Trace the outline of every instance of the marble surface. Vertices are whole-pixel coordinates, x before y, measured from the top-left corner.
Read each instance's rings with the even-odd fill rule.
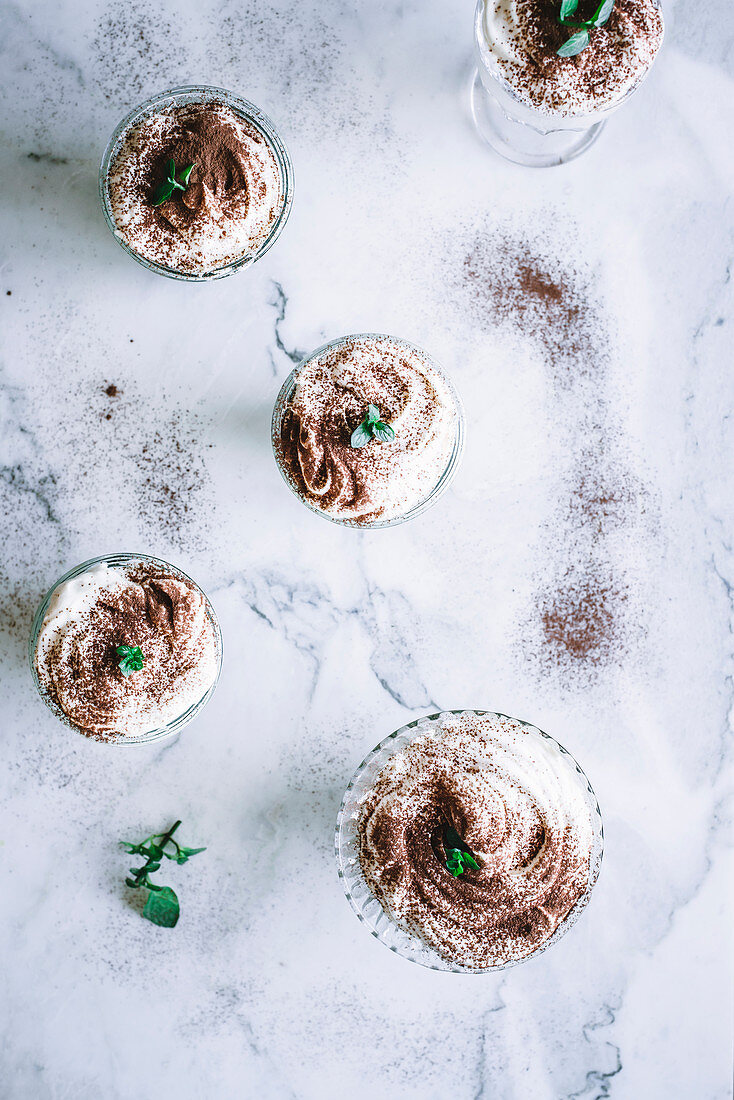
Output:
[[[730,1095],[732,585],[732,149],[732,27],[728,0],[667,4],[668,40],[655,72],[586,156],[561,170],[525,171],[498,160],[474,135],[467,111],[473,0],[380,0],[376,3],[90,0],[43,5],[7,0],[0,13],[2,216],[0,276],[0,656],[2,660],[0,1093],[3,1097],[108,1100],[159,1096],[287,1098],[723,1098]],[[595,785],[606,821],[607,855],[591,905],[572,932],[547,954],[504,974],[480,977],[432,974],[393,956],[364,931],[341,894],[334,867],[332,827],[345,782],[369,747],[413,716],[455,706],[496,708],[544,727],[578,757]],[[123,113],[151,93],[192,80],[226,86],[260,104],[279,125],[296,165],[293,217],[275,248],[251,270],[207,287],[176,284],[145,272],[113,242],[97,205],[97,161]],[[396,333],[429,349],[452,375],[468,407],[467,453],[451,492],[422,519],[366,534],[337,528],[304,509],[281,482],[269,446],[269,415],[280,384],[298,357],[331,337],[360,329]],[[34,693],[26,662],[27,632],[40,595],[63,571],[85,558],[122,548],[158,554],[187,569],[211,595],[225,634],[225,662],[219,688],[204,714],[174,742],[140,749],[96,746],[57,724]],[[128,862],[115,843],[163,828],[178,816],[184,841],[209,850],[169,876],[182,898],[182,920],[172,933],[141,920],[122,879]],[[518,293],[524,274],[535,279],[529,299]]]

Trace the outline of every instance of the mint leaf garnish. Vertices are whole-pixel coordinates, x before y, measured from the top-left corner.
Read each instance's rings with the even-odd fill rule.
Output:
[[[451,825],[444,828],[443,842],[447,868],[454,877],[458,877],[469,868],[479,870],[479,865],[467,846],[462,840],[457,831]]]
[[[390,442],[395,439],[395,433],[392,427],[386,422],[381,420],[378,407],[368,403],[367,412],[364,419],[352,433],[350,441],[351,447],[359,449],[367,445],[373,438],[381,442]]]
[[[167,166],[167,178],[158,185],[153,194],[152,200],[152,205],[157,206],[170,199],[175,190],[185,191],[187,189],[191,173],[195,164],[190,164],[181,171],[178,181],[176,177],[175,160],[169,159]]]
[[[121,645],[116,648],[116,653],[121,659],[118,663],[120,669],[123,675],[127,677],[132,673],[143,669],[144,656],[140,647],[136,646]]]
[[[139,854],[146,857],[146,862],[141,868],[129,868],[131,876],[125,879],[126,885],[133,889],[144,888],[149,891],[142,913],[143,917],[162,927],[174,927],[178,921],[180,908],[177,896],[171,888],[150,881],[149,875],[159,870],[163,856],[180,864],[186,863],[190,857],[206,850],[205,848],[188,848],[178,844],[173,835],[181,823],[180,819],[165,834],[157,834],[147,838],[139,844],[124,841],[120,842],[129,854]],[[167,851],[168,844],[172,846],[174,851]]]
[[[603,26],[608,20],[612,12],[615,0],[604,0],[599,4],[591,18],[587,20],[575,20],[571,18],[576,12],[578,5],[578,0],[562,0],[558,20],[561,25],[579,29],[557,50],[557,56],[566,58],[575,56],[584,50],[589,44],[591,30]]]

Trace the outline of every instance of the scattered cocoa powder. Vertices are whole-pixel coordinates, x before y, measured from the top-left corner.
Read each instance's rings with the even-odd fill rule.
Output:
[[[522,648],[543,670],[589,679],[602,668],[622,661],[629,648],[629,588],[625,561],[619,561],[644,510],[642,486],[629,469],[608,397],[610,327],[593,274],[553,252],[548,244],[492,230],[478,235],[463,259],[462,282],[471,315],[485,331],[499,326],[515,330],[520,341],[532,343],[541,353],[562,410],[558,429],[567,433],[566,456],[573,456],[557,490],[557,504],[540,537],[542,553],[533,582],[532,609],[524,626]]]
[[[556,380],[569,382],[574,377],[598,373],[607,361],[606,341],[607,335],[597,313],[590,277],[581,271],[565,265],[552,254],[540,251],[529,241],[495,233],[479,234],[463,263],[463,279],[472,312],[483,328],[508,323],[539,346]]]
[[[605,665],[617,662],[626,650],[621,605],[628,597],[623,584],[618,584],[611,575],[600,574],[592,561],[589,572],[575,576],[564,577],[548,590],[538,594],[538,612],[542,629],[543,648],[538,655],[542,663],[566,667],[570,664]]]

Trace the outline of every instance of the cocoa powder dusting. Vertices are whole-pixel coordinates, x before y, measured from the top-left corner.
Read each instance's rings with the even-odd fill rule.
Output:
[[[210,504],[206,496],[210,482],[205,455],[213,446],[206,436],[206,425],[196,410],[176,405],[166,393],[159,393],[155,401],[138,393],[129,381],[123,390],[117,383],[107,380],[95,386],[92,401],[85,399],[75,448],[81,461],[78,477],[95,479],[94,493],[100,500],[113,495],[129,526],[132,517],[148,540],[153,531],[155,540],[179,548],[198,548],[209,526]]]
[[[531,242],[490,234],[480,234],[464,260],[463,279],[472,313],[483,328],[504,324],[516,328],[539,347],[556,380],[568,383],[576,376],[598,373],[607,360],[603,330],[592,302],[592,290],[590,278],[580,271],[565,266],[553,254],[540,252]]]
[[[619,605],[628,598],[626,591],[614,581],[613,577],[595,573],[562,579],[548,592],[539,594],[538,607],[542,629],[543,648],[539,655],[543,663],[565,664],[582,662],[594,666],[615,663],[624,647],[623,626]]]
[[[463,261],[462,283],[472,317],[487,332],[499,327],[515,332],[521,343],[534,345],[541,354],[561,408],[555,421],[566,442],[564,453],[570,459],[556,491],[557,503],[539,538],[539,562],[534,579],[531,610],[523,629],[522,651],[543,670],[586,680],[624,659],[630,645],[630,583],[627,574],[627,554],[644,513],[645,492],[625,460],[621,429],[613,414],[609,394],[610,328],[593,275],[554,255],[547,244],[494,232],[478,235]]]

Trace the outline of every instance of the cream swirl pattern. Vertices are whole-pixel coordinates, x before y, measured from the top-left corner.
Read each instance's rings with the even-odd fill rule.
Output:
[[[388,916],[408,932],[418,936],[445,960],[469,969],[482,969],[526,958],[544,945],[586,895],[590,886],[593,828],[589,806],[579,776],[555,742],[522,723],[500,715],[465,713],[444,716],[389,759],[361,803],[357,824],[359,859],[365,882]],[[457,832],[480,865],[454,878],[446,868],[445,831],[449,826]]]
[[[425,353],[403,341],[388,336],[366,335],[347,337],[321,350],[297,369],[294,388],[274,426],[273,443],[281,470],[295,492],[309,505],[335,519],[368,525],[404,514],[427,498],[446,468],[454,445],[458,412],[456,400],[446,380]],[[362,420],[369,404],[374,404],[395,432],[395,439],[388,443],[373,441],[359,450],[350,445],[351,434]]]

